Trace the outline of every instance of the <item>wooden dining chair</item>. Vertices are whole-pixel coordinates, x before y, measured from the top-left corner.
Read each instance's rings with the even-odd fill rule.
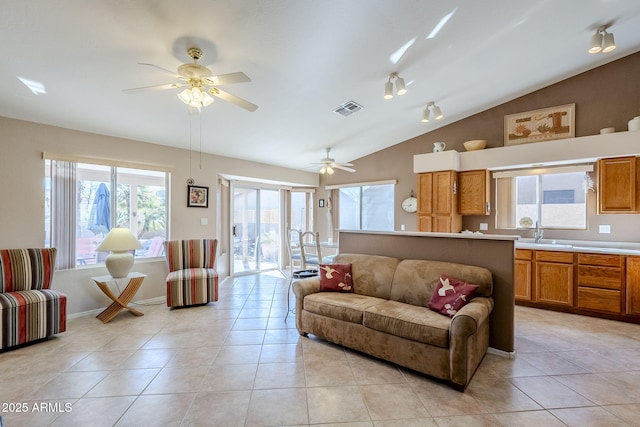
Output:
[[[300,246],[302,250],[302,268],[306,269],[310,267],[318,269],[320,264],[332,263],[334,256],[323,256],[319,239],[319,232],[306,231],[300,235]]]

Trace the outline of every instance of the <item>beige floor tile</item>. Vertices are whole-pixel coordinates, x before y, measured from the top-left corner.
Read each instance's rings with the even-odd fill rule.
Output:
[[[92,372],[65,372],[61,373],[49,382],[26,398],[30,400],[41,400],[62,399],[79,398],[83,396],[110,373],[107,371],[94,371]]]
[[[155,369],[137,369],[112,371],[99,383],[86,394],[86,397],[105,397],[128,396],[136,396],[142,393],[143,391],[156,376],[160,371],[159,367]]]
[[[253,318],[238,318],[231,329],[235,331],[242,330],[265,330],[269,319],[267,313],[267,317]]]
[[[257,364],[260,359],[262,345],[228,345],[221,348],[215,360],[215,364],[243,364],[250,363]]]
[[[209,426],[232,427],[241,427],[245,425],[245,420],[251,397],[251,391],[230,391],[226,392],[206,392],[198,393],[182,424],[185,427]]]
[[[201,386],[201,391],[232,391],[249,390],[253,389],[257,367],[257,364],[243,364],[227,365],[221,364],[219,365],[214,363],[204,377]]]
[[[250,427],[291,425],[300,424],[305,425],[309,423],[309,418],[307,410],[307,398],[305,388],[293,388],[289,389],[254,390],[251,396],[245,426]]]
[[[555,416],[568,426],[571,427],[601,427],[605,426],[609,427],[628,426],[630,425],[616,416],[600,407],[589,407],[585,408],[574,408],[556,409],[549,411]]]
[[[49,426],[54,427],[85,426],[100,427],[102,426],[107,427],[115,425],[120,418],[136,399],[136,396],[116,396],[114,397],[83,398],[73,403],[70,411],[62,414]]]
[[[488,412],[487,407],[479,402],[474,396],[469,393],[461,393],[450,387],[445,388],[441,387],[440,388],[427,384],[421,384],[417,385],[413,385],[413,390],[425,407],[430,415],[434,417],[441,417],[474,414],[480,414]]]
[[[119,427],[160,426],[176,426],[180,424],[184,418],[195,397],[193,393],[177,394],[145,395],[138,397],[135,401],[115,425]]]
[[[140,349],[134,353],[120,365],[120,369],[161,368],[162,368],[174,357],[177,352],[177,349]]]
[[[408,383],[405,377],[397,366],[371,357],[359,357],[357,358],[349,358],[349,363],[351,367],[356,383],[361,385],[372,384]]]
[[[423,418],[421,419],[413,419],[391,420],[386,420],[374,421],[373,424],[374,427],[437,427],[437,424],[435,420],[431,418]]]
[[[371,421],[370,415],[361,392],[358,386],[339,386],[335,387],[313,387],[307,388],[307,393],[309,416],[309,424],[320,424],[344,422],[348,422]]]
[[[474,397],[486,410],[486,412],[493,413],[537,410],[542,409],[541,406],[506,379],[480,379],[480,378],[471,382],[465,393]]]
[[[501,426],[508,427],[512,427],[516,426],[521,427],[561,427],[566,425],[549,412],[542,410],[534,411],[510,412],[494,414],[492,415],[497,419]]]
[[[100,351],[91,353],[75,364],[67,369],[70,371],[91,371],[104,370],[119,369],[120,365],[133,354],[135,350],[125,350],[115,351],[110,350],[106,351]]]
[[[479,427],[495,427],[501,424],[493,414],[479,414],[477,415],[466,415],[446,417],[436,417],[434,419],[439,427],[464,427],[468,426]]]
[[[640,403],[640,387],[637,386],[632,389],[625,387],[621,387],[609,381],[604,377],[598,374],[581,374],[577,375],[566,375],[554,376],[555,379],[598,405],[603,405],[619,403],[623,404],[628,403]]]
[[[590,372],[586,369],[561,356],[562,353],[548,352],[543,352],[541,353],[529,353],[521,354],[519,357],[547,375],[575,374],[580,373],[586,373]]]
[[[300,362],[294,362],[292,363],[263,363],[258,366],[254,385],[254,389],[269,389],[284,388],[305,387],[306,384],[304,363]]]
[[[160,371],[144,390],[142,394],[156,394],[179,393],[195,392],[199,391],[205,375],[208,369],[197,366],[191,366],[187,365],[178,367],[164,367]]]
[[[263,344],[265,332],[264,330],[251,330],[243,331],[245,330],[236,331],[232,330],[229,333],[223,345],[240,345]]]
[[[546,409],[588,406],[594,406],[595,403],[582,396],[553,378],[544,376],[546,377],[526,377],[514,378],[510,380],[514,385],[537,403]]]
[[[262,350],[260,356],[260,363],[277,363],[286,362],[303,361],[303,354],[302,345],[298,343],[295,344],[266,344],[262,346]]]
[[[222,346],[207,346],[197,348],[179,349],[175,352],[174,356],[167,362],[165,366],[196,366],[206,367],[211,366],[215,360]]]
[[[345,361],[332,361],[334,360],[319,361],[313,360],[305,363],[306,381],[308,387],[327,386],[350,385],[356,384],[355,378],[353,372],[349,363]]]
[[[406,384],[384,384],[382,385],[364,385],[360,387],[363,397],[369,411],[372,420],[385,420],[409,418],[423,418],[431,416],[410,385]]]
[[[603,406],[602,408],[628,423],[630,425],[636,427],[640,427],[640,404],[627,404],[625,405],[613,405]]]

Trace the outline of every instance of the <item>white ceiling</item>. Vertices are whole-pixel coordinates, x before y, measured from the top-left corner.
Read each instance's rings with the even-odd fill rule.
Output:
[[[0,20],[0,116],[183,148],[190,147],[189,128],[193,123],[195,132],[191,147],[200,149],[197,120],[177,98],[178,89],[125,94],[122,89],[176,82],[168,73],[137,63],[151,63],[173,71],[183,62],[191,62],[185,50],[196,45],[205,52],[201,62],[217,74],[243,71],[252,81],[222,88],[260,106],[252,113],[220,99],[202,110],[202,151],[210,153],[306,170],[325,155],[325,147],[332,147],[332,156],[339,162],[351,161],[458,120],[550,84],[640,50],[640,0],[472,0],[444,1],[422,0],[73,0],[3,2]],[[592,55],[586,52],[594,28],[609,22],[618,47],[613,53]],[[408,94],[388,100],[383,100],[384,83],[394,70],[408,83]],[[428,101],[436,101],[446,116],[441,122],[421,123],[421,112]],[[361,104],[364,109],[346,118],[332,111],[349,100]],[[43,83],[47,94],[34,95],[17,77]],[[443,16],[456,11],[435,38],[426,38]],[[395,64],[389,58],[411,40],[415,40]]]

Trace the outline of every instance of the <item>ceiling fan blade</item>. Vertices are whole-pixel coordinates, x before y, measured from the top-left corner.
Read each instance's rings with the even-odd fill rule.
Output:
[[[209,92],[213,95],[219,97],[219,98],[232,103],[251,112],[255,111],[259,107],[252,103],[222,90],[218,88],[212,88]]]
[[[205,84],[211,85],[213,86],[229,84],[246,82],[250,82],[251,80],[247,75],[242,72],[234,72],[236,73],[231,73],[212,76],[207,77],[205,80]]]
[[[336,165],[345,166],[351,167],[354,166],[353,164],[349,163],[336,163]]]
[[[164,72],[169,74],[176,78],[184,79],[184,77],[178,74],[174,71],[169,70],[154,64],[146,63],[138,63],[138,65],[148,66],[153,67]]]
[[[342,164],[338,164],[331,166],[336,169],[340,169],[349,172],[356,172],[356,170],[352,168],[346,167]]]
[[[135,93],[145,91],[155,91],[160,90],[175,89],[180,88],[187,85],[179,83],[172,83],[170,84],[159,85],[153,86],[142,87],[127,89],[123,90],[124,93]]]

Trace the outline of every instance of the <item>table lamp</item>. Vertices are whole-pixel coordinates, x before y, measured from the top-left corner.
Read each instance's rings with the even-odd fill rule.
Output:
[[[105,259],[105,265],[110,274],[114,278],[119,278],[126,277],[134,264],[134,255],[129,251],[142,248],[142,246],[128,228],[113,228],[96,249],[101,252],[112,251]]]

